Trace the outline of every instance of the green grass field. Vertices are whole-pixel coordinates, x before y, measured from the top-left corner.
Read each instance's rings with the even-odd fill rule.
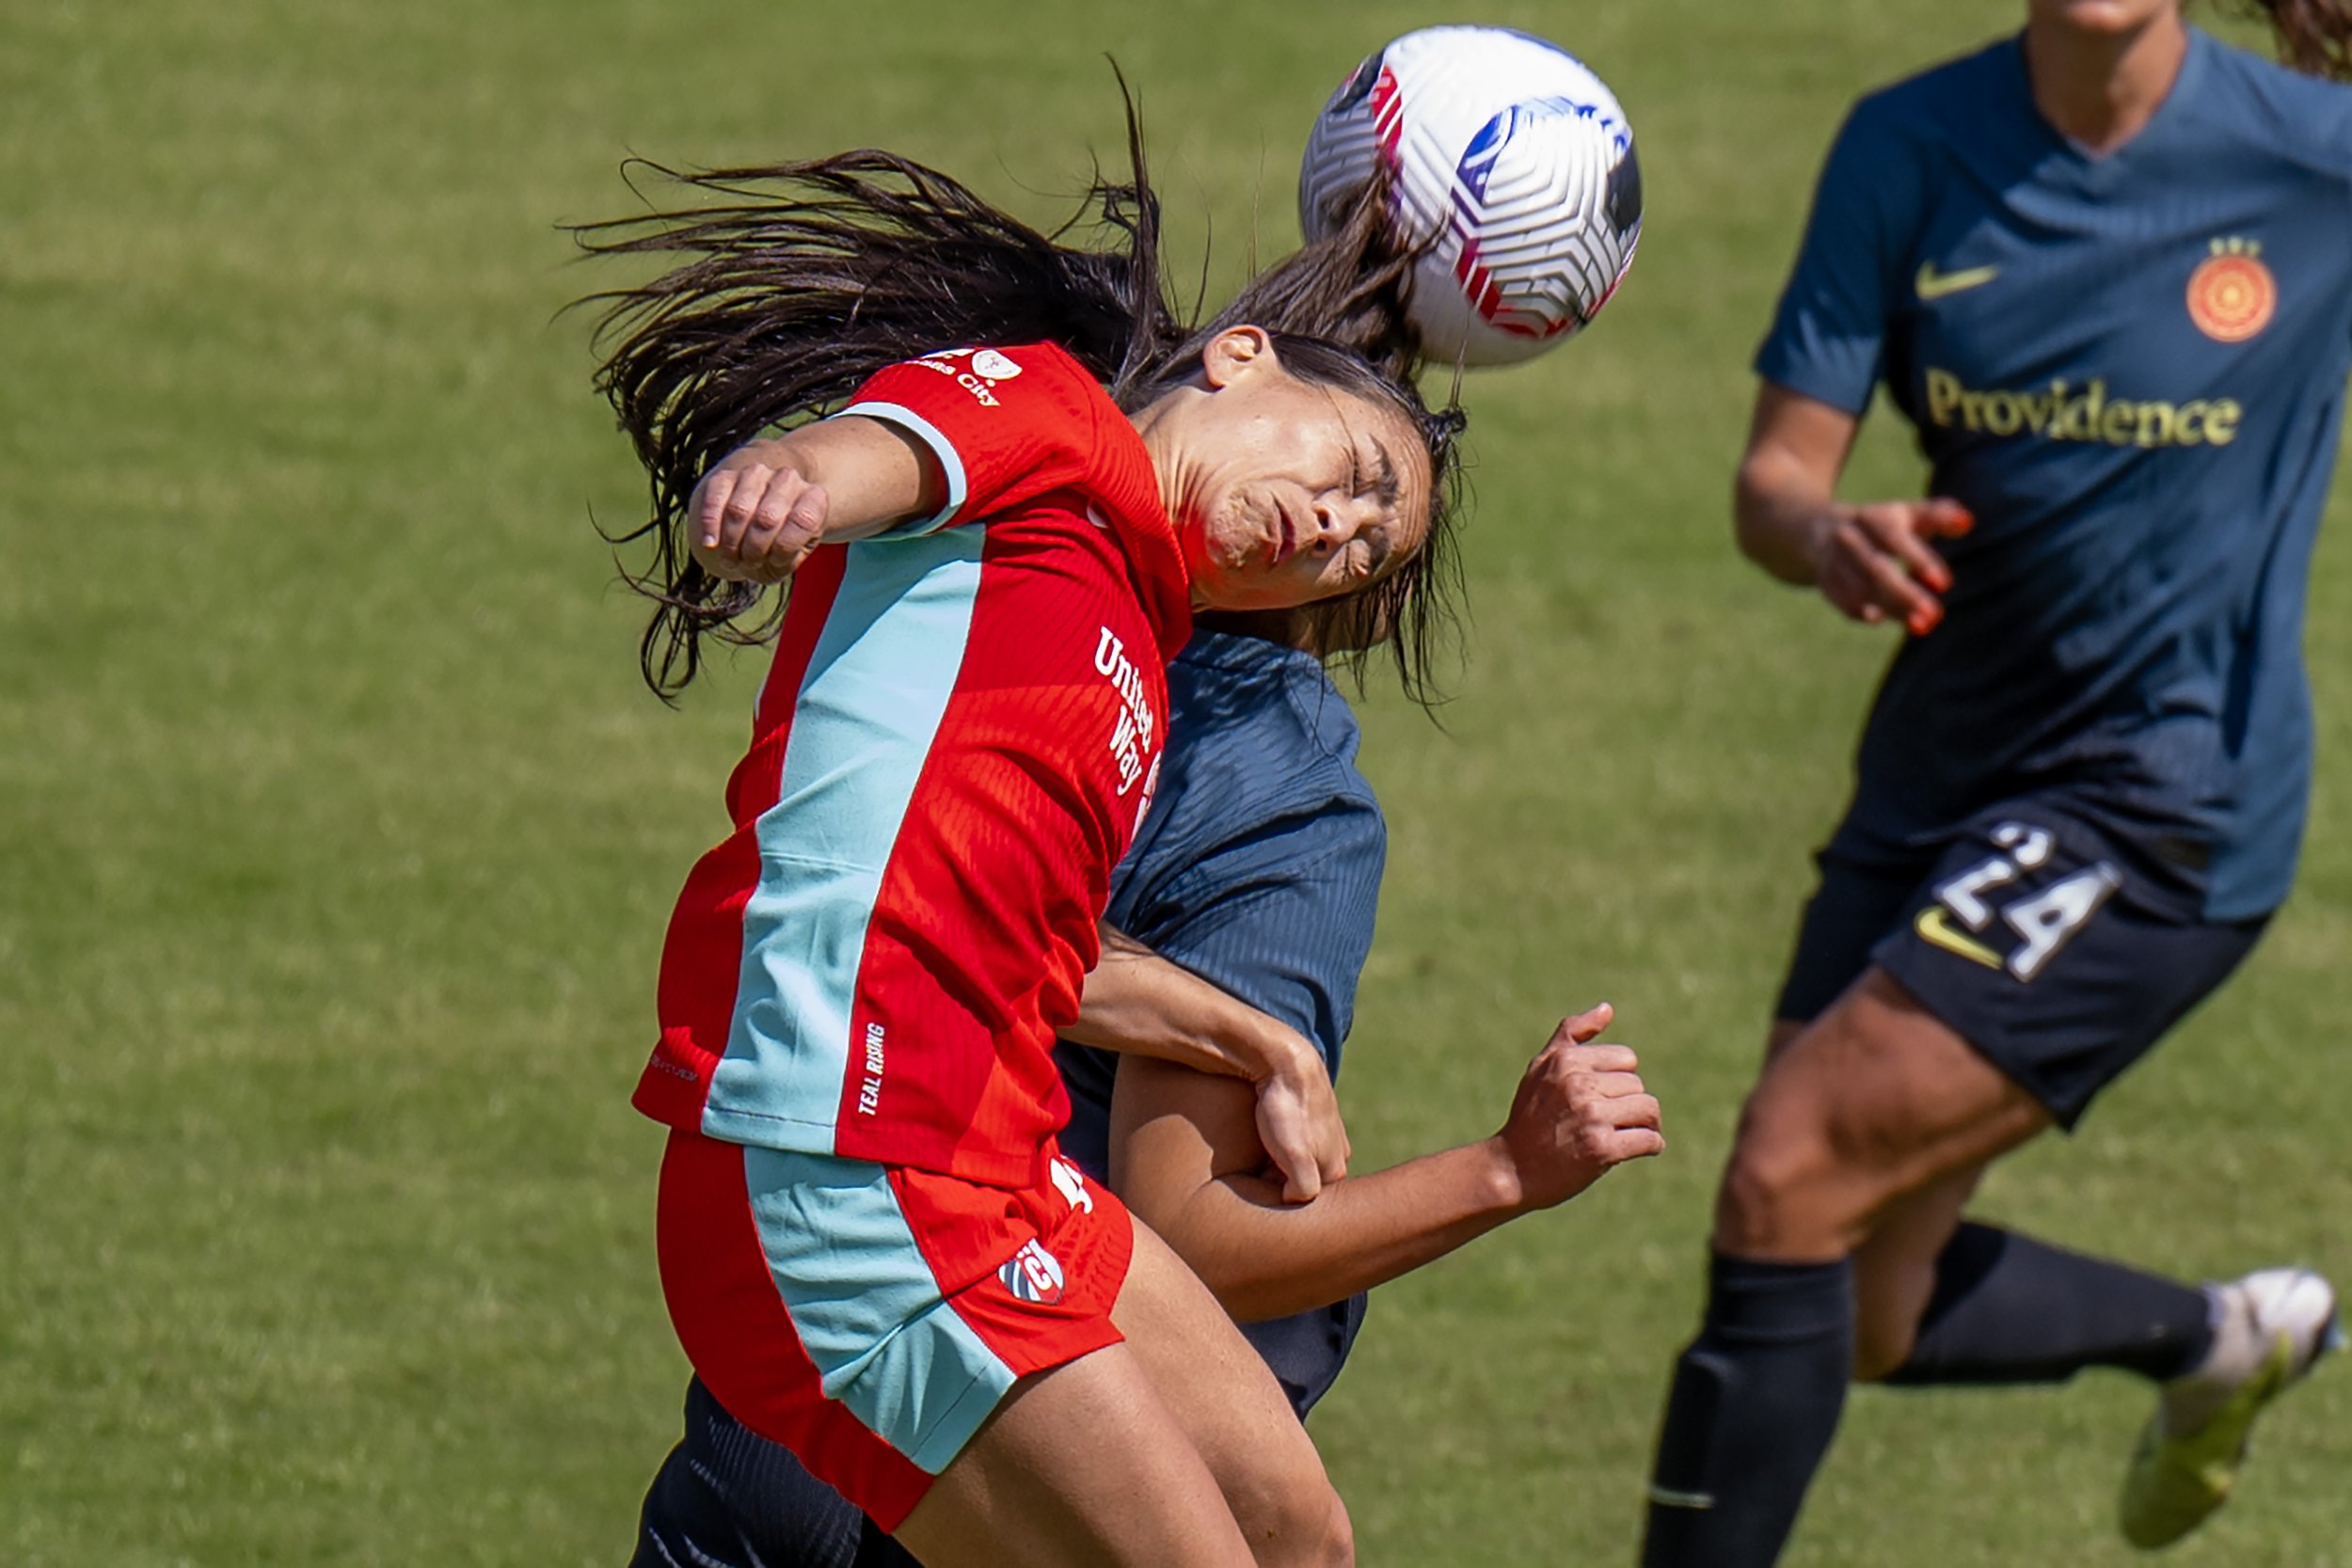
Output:
[[[1057,214],[1120,128],[1106,50],[1141,87],[1179,249],[1223,281],[1295,240],[1289,182],[1311,111],[1358,56],[1395,31],[1447,17],[1509,22],[1567,40],[1616,85],[1642,136],[1649,226],[1633,280],[1589,337],[1535,367],[1472,382],[1478,514],[1467,545],[1474,623],[1443,734],[1385,691],[1369,702],[1366,760],[1391,812],[1392,867],[1345,1091],[1368,1165],[1488,1132],[1554,1018],[1605,996],[1669,1106],[1670,1154],[1382,1293],[1356,1362],[1315,1424],[1373,1564],[1629,1563],[1663,1373],[1695,1313],[1708,1201],[1819,839],[1841,804],[1851,730],[1886,644],[1735,561],[1724,504],[1760,332],[1826,138],[1853,93],[2015,23],[2015,0],[1658,0],[1606,6],[912,1],[893,7],[328,0],[11,0],[0,16],[0,1564],[617,1564],[644,1480],[672,1435],[683,1373],[654,1281],[649,1213],[659,1134],[625,1104],[648,1039],[658,934],[684,866],[712,838],[757,663],[728,666],[673,713],[636,685],[636,613],[590,523],[633,517],[640,481],[588,382],[585,321],[554,312],[611,276],[575,263],[554,225],[624,211],[623,155],[711,164],[880,143],[945,165],[1036,217]],[[1990,1182],[1985,1209],[2054,1236],[2196,1275],[2296,1259],[2352,1274],[2352,1000],[2343,981],[2352,942],[2352,563],[2337,515],[2312,590],[2323,773],[2301,887],[2249,971],[2099,1110],[2083,1139],[2035,1149]],[[1856,1398],[1790,1563],[1951,1568],[2125,1562],[2106,1521],[2143,1393],[2094,1376],[2060,1392]],[[2334,1369],[2274,1417],[2238,1506],[2172,1561],[2245,1568],[2352,1564],[2352,1370]],[[1858,489],[1912,489],[1917,465],[1883,420],[1859,462]]]

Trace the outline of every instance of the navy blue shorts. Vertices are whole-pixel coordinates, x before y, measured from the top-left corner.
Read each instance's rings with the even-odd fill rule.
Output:
[[[2013,800],[1976,816],[1949,843],[1907,863],[1864,863],[1824,851],[1819,889],[1807,907],[1776,1016],[1804,1022],[1817,1016],[1872,964],[1884,971],[2071,1130],[2095,1098],[2243,961],[2267,923],[2267,916],[2223,923],[2202,915],[2203,881],[2186,857],[2160,852],[2158,839],[2054,793]]]
[[[807,1471],[788,1450],[737,1423],[697,1378],[688,1386],[684,1437],[664,1462],[643,1504],[631,1568],[920,1568],[914,1558],[837,1492]]]

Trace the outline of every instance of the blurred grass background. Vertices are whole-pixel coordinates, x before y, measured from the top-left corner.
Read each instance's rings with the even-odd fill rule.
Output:
[[[649,1037],[654,956],[677,879],[716,833],[758,660],[725,665],[673,713],[635,683],[636,610],[590,524],[634,518],[642,483],[588,381],[587,321],[557,310],[612,277],[572,261],[556,224],[628,211],[624,155],[709,165],[879,144],[942,165],[1035,218],[1058,215],[1120,131],[1108,51],[1141,90],[1179,261],[1203,255],[1214,289],[1295,241],[1290,181],[1310,118],[1334,83],[1387,36],[1439,19],[1500,21],[1561,39],[1611,79],[1637,125],[1650,205],[1640,265],[1595,330],[1539,365],[1470,381],[1478,515],[1466,542],[1474,620],[1443,732],[1375,689],[1364,757],[1391,816],[1392,866],[1344,1094],[1367,1166],[1488,1132],[1554,1018],[1605,996],[1669,1106],[1671,1154],[1381,1293],[1355,1364],[1314,1423],[1372,1563],[1629,1562],[1664,1370],[1694,1317],[1709,1194],[1820,839],[1842,803],[1852,729],[1887,645],[1735,561],[1724,505],[1761,331],[1828,135],[1854,93],[2017,24],[2011,0],[1654,0],[1636,6],[915,0],[895,7],[528,0],[374,7],[336,0],[13,0],[0,14],[0,1562],[21,1565],[619,1563],[644,1482],[673,1434],[683,1368],[661,1312],[649,1247],[655,1131],[625,1104]],[[2324,543],[2312,604],[2323,766],[2302,885],[2250,968],[2099,1110],[2082,1139],[2036,1149],[1994,1177],[1984,1207],[2051,1235],[2196,1275],[2294,1259],[2352,1271],[2347,1078],[2352,557]],[[2121,1563],[2110,1495],[2145,1395],[2119,1378],[2057,1392],[1857,1397],[1791,1565]],[[2352,1378],[2324,1376],[2270,1420],[2240,1504],[2174,1561],[2306,1568],[2352,1562]],[[1918,465],[1884,419],[1858,458],[1854,492],[1915,490]]]

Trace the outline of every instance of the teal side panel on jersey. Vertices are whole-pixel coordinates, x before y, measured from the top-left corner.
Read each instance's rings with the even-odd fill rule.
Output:
[[[734,1142],[830,1153],[851,1054],[850,1014],[870,918],[905,814],[959,675],[979,582],[983,531],[973,529],[850,546],[848,565],[798,694],[776,804],[758,818],[761,875],[745,910],[736,1010],[726,1050],[716,1070],[701,1125],[706,1135]]]
[[[882,1166],[870,1163],[750,1148],[744,1150],[747,1188],[761,1244],[772,1278],[828,1397],[844,1404],[870,1430],[928,1473],[936,1474],[959,1453],[1015,1381],[1015,1375],[943,1298]]]

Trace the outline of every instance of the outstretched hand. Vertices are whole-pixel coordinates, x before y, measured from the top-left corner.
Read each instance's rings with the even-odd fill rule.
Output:
[[[824,536],[829,506],[827,490],[792,468],[749,460],[739,453],[706,474],[690,498],[686,519],[692,557],[707,572],[727,580],[771,584],[787,580]]]
[[[1605,1003],[1563,1022],[1522,1075],[1509,1117],[1498,1137],[1520,1186],[1520,1208],[1549,1208],[1577,1196],[1619,1164],[1661,1153],[1664,1148],[1659,1104],[1638,1075],[1636,1053],[1623,1045],[1595,1042],[1613,1019],[1613,1008]]]
[[[1850,617],[1868,625],[1897,619],[1915,636],[1924,636],[1939,624],[1944,614],[1942,596],[1953,583],[1949,566],[1928,541],[1963,536],[1973,526],[1973,515],[1957,501],[1936,497],[1924,500],[1886,501],[1839,508],[1829,515],[1814,550],[1819,589],[1831,603]]]

